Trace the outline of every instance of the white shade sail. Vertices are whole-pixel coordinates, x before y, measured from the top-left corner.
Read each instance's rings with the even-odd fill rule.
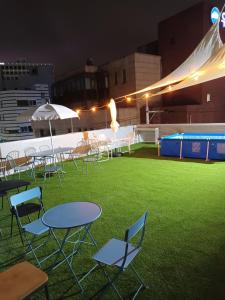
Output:
[[[214,24],[207,33],[189,57],[176,69],[171,73],[162,79],[155,83],[145,88],[125,96],[129,96],[149,91],[167,86],[181,81],[193,74],[213,55],[218,52],[218,51],[223,45],[220,37],[219,30],[219,22]]]
[[[48,103],[35,108],[29,109],[19,115],[17,118],[18,121],[31,121],[50,120],[54,120],[61,119],[59,120],[74,118],[79,118],[78,114],[74,111],[64,106],[55,104],[48,104]]]
[[[110,126],[113,132],[115,133],[117,132],[119,128],[119,124],[116,119],[117,117],[117,112],[116,105],[114,99],[111,99],[109,105],[111,117],[111,122]]]
[[[220,78],[225,76],[225,44],[221,49],[208,60],[199,70],[184,80],[177,84],[173,85],[172,85],[168,88],[164,89],[161,91],[153,95],[159,95],[185,88],[192,86],[212,80]]]

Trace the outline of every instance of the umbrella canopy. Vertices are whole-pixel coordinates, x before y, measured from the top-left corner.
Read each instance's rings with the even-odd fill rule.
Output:
[[[32,121],[51,120],[77,118],[79,117],[77,113],[74,111],[62,105],[50,104],[47,103],[36,108],[29,109],[19,115],[17,118],[18,121]]]
[[[117,112],[116,105],[114,99],[111,99],[109,105],[111,117],[111,122],[110,126],[113,132],[115,133],[117,132],[119,128],[119,124],[116,119],[117,117]]]
[[[19,115],[17,118],[18,121],[39,121],[48,120],[49,124],[51,143],[52,151],[54,156],[54,148],[53,144],[52,133],[51,120],[60,120],[74,118],[79,118],[78,114],[72,110],[66,107],[61,105],[51,104],[47,103],[36,108],[29,109]]]

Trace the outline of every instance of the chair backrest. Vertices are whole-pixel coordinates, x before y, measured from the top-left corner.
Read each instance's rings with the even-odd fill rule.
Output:
[[[72,150],[72,153],[79,155],[77,156],[82,155],[80,156],[84,155],[88,155],[89,151],[91,150],[91,146],[88,144],[86,145],[79,145],[75,148]]]
[[[37,199],[39,200],[42,205],[42,188],[40,187],[36,187],[19,193],[11,196],[10,199],[11,206],[15,208],[15,210],[17,206],[30,200]]]
[[[15,150],[10,152],[5,156],[10,158],[13,159],[14,159],[14,160],[19,158],[19,151]]]
[[[121,268],[123,268],[126,262],[126,260],[130,253],[129,252],[129,241],[140,232],[140,237],[136,245],[135,249],[140,247],[143,241],[144,237],[146,221],[149,213],[147,210],[131,227],[126,230],[125,235],[124,241],[126,242],[125,252],[123,258],[123,262],[121,266]],[[133,251],[132,249],[131,251]]]
[[[19,159],[19,151],[16,150],[14,151],[9,152],[6,156],[6,159],[10,167],[10,168],[14,169],[17,165],[16,161]]]
[[[145,212],[131,227],[126,230],[125,237],[125,241],[128,242],[141,230],[142,230],[141,234],[141,238],[140,241],[141,243],[144,237],[145,226],[147,217],[149,213],[147,212]]]
[[[89,138],[89,134],[88,131],[84,131],[83,133],[82,131],[83,139],[83,140],[87,142]]]
[[[30,148],[26,148],[24,151],[26,157],[31,156],[36,153],[36,149],[33,147],[28,147]]]

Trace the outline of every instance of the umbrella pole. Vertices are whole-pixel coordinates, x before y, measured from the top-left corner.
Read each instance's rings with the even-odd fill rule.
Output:
[[[49,123],[50,135],[51,145],[53,157],[53,161],[55,165],[55,157],[53,143],[52,129],[51,122],[49,119]]]
[[[73,134],[73,119],[71,117],[71,130]]]

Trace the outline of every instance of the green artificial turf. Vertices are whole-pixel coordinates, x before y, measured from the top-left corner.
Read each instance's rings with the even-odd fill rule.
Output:
[[[97,202],[102,208],[102,216],[93,224],[92,232],[100,248],[110,237],[123,238],[125,229],[147,210],[150,210],[143,246],[143,250],[134,263],[142,275],[149,288],[140,292],[139,299],[181,300],[186,299],[224,299],[225,295],[225,162],[206,162],[199,160],[182,160],[171,158],[158,158],[154,146],[146,144],[134,145],[132,154],[117,158],[101,163],[99,167],[91,166],[87,176],[76,170],[71,162],[65,162],[66,173],[63,180],[62,188],[60,188],[58,178],[54,176],[45,182],[39,177],[34,185],[41,185],[43,189],[43,201],[46,209],[65,202],[80,200]],[[89,299],[105,284],[105,279],[100,271],[91,274],[84,283],[85,291],[83,295],[79,293],[79,289],[73,282],[65,264],[49,274],[49,290],[51,299]],[[9,235],[10,227],[9,207],[6,200],[4,208],[0,213],[0,226],[3,230],[3,237],[0,241],[0,261],[2,270],[15,263],[24,259],[23,250],[16,225],[14,227],[14,234],[11,239]],[[74,267],[78,273],[87,271],[93,264],[91,257],[95,252],[94,247],[84,246],[79,256],[74,259]],[[128,270],[122,276],[118,286],[121,292],[127,300],[136,285],[132,272]],[[117,299],[110,288],[103,299]],[[35,298],[40,299],[44,298],[44,294],[39,293]],[[31,255],[25,258],[34,263]]]

